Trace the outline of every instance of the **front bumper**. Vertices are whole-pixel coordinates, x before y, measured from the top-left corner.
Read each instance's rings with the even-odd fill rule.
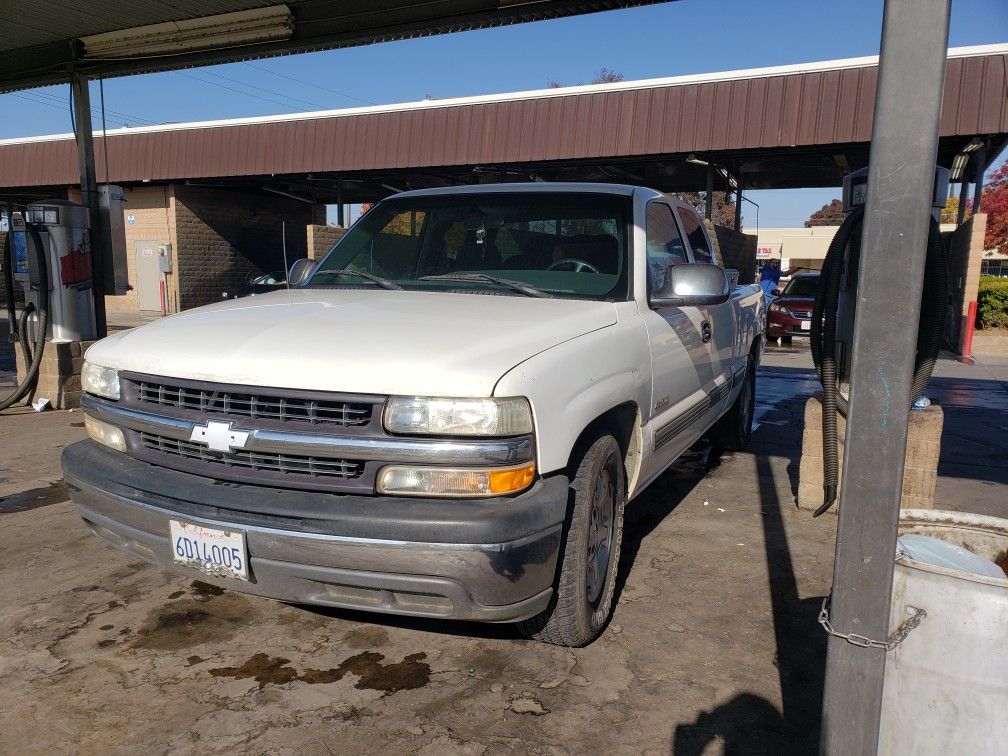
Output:
[[[784,335],[801,338],[809,338],[810,334],[810,328],[802,328],[802,323],[809,323],[811,318],[796,318],[776,313],[768,315],[766,330],[768,337],[775,338]]]
[[[64,477],[80,515],[94,533],[126,553],[176,572],[230,589],[285,601],[419,616],[499,622],[519,621],[541,612],[550,601],[567,502],[568,480],[563,476],[546,477],[517,497],[476,500],[417,499],[310,492],[222,482],[149,464],[87,440],[66,447],[62,457]],[[173,561],[168,527],[171,519],[246,533],[251,581],[214,577]]]

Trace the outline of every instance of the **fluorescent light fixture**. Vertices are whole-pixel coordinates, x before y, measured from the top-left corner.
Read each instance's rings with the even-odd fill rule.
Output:
[[[983,140],[978,138],[974,138],[961,150],[965,153],[969,153],[978,150],[984,144]]]
[[[737,189],[738,184],[734,176],[730,175],[726,168],[718,167],[718,170],[723,176],[727,181],[729,185],[732,189]]]
[[[289,39],[293,30],[293,18],[287,5],[276,5],[266,8],[235,12],[175,22],[162,23],[81,37],[87,58],[139,58],[149,56],[172,55],[197,51],[233,47]]]
[[[951,170],[950,180],[957,180],[961,178],[970,156],[965,153],[961,152],[954,157]]]
[[[686,162],[697,165],[707,166],[709,165],[708,161],[702,159],[691,153],[686,159]]]

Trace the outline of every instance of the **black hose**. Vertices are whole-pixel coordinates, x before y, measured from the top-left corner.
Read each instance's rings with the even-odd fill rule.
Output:
[[[818,517],[830,509],[836,500],[839,481],[839,448],[837,432],[837,412],[847,416],[847,400],[838,392],[836,362],[836,321],[839,298],[839,286],[846,262],[850,240],[856,228],[863,223],[864,207],[860,206],[852,211],[842,223],[828,249],[819,280],[810,327],[810,348],[823,387],[822,418],[824,479],[824,501],[812,516]],[[908,404],[922,395],[929,381],[940,350],[948,301],[948,271],[942,250],[938,222],[932,219],[929,230],[913,380]]]
[[[854,231],[863,222],[864,206],[857,206],[844,220],[838,229],[828,249],[818,283],[810,327],[810,349],[823,387],[822,416],[824,491],[823,505],[813,514],[819,516],[830,508],[836,500],[839,480],[839,456],[837,423],[838,399],[842,399],[837,388],[837,374],[835,350],[836,334],[836,317],[839,299],[839,287],[844,265],[845,254]]]
[[[14,271],[15,263],[12,253],[12,242],[13,230],[9,224],[9,230],[5,238],[2,262],[4,275],[4,288],[9,326],[8,340],[13,343],[18,341],[18,327],[16,315],[14,280]]]
[[[36,309],[32,303],[28,302],[23,309],[18,323],[19,329],[19,341],[27,370],[25,378],[15,391],[0,402],[0,411],[7,409],[26,397],[30,398],[35,388],[44,351],[49,313],[49,276],[46,252],[40,235],[34,227],[28,225],[27,232],[31,237],[36,252],[39,292],[39,306],[37,310],[36,329],[36,337],[34,347],[28,341],[28,319]],[[10,255],[10,233],[5,242],[6,266],[13,267],[13,261]]]

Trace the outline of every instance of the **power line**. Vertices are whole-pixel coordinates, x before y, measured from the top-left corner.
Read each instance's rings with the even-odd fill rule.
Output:
[[[243,64],[254,69],[262,71],[278,77],[283,78],[333,94],[343,97],[361,102],[365,104],[372,105],[377,103],[347,93],[332,89],[304,80],[285,74],[281,73],[265,67],[248,62]]]
[[[132,114],[112,109],[106,109],[106,113],[118,120],[122,121],[124,125],[131,123],[141,123],[147,125],[155,125],[155,122],[136,116]],[[59,107],[63,107],[63,99],[56,95],[41,91],[33,91],[26,94],[56,103]],[[92,105],[91,110],[93,115],[100,116],[102,111],[97,107]]]
[[[290,108],[291,104],[268,97],[241,90],[210,80],[201,78],[196,75],[180,72],[181,75],[194,80],[240,94],[251,97],[270,102],[285,108]]]
[[[316,108],[325,109],[326,106],[310,101],[288,95],[277,91],[251,84],[225,76],[207,71],[201,73],[235,83],[241,86],[265,92],[268,94],[277,96],[294,101],[303,103]]]
[[[28,95],[21,93],[10,93],[14,96],[34,104],[43,105],[59,110],[65,113],[69,111],[65,104],[59,104],[43,100],[35,99]],[[99,115],[98,111],[93,111],[94,114]],[[126,125],[124,121],[122,125]]]

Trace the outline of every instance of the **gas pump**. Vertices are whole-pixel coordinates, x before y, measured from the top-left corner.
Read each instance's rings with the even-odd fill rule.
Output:
[[[868,168],[848,173],[843,182],[843,208],[845,217],[828,249],[820,275],[812,315],[810,341],[812,356],[823,387],[822,411],[824,494],[823,505],[813,513],[816,517],[829,510],[836,500],[839,474],[839,455],[837,431],[837,412],[846,416],[859,271],[861,262],[861,233],[868,188]],[[949,296],[947,266],[941,243],[938,222],[948,192],[949,170],[940,166],[936,170],[917,341],[917,349],[911,395],[906,401],[913,403],[923,395],[939,353]]]
[[[46,340],[57,342],[92,340],[96,335],[92,295],[91,254],[88,209],[82,205],[64,200],[53,200],[29,205],[23,213],[12,213],[10,231],[5,241],[3,258],[4,282],[7,294],[11,341],[19,343],[27,370],[26,377],[10,396],[0,403],[1,411],[31,395],[36,384]],[[19,317],[15,318],[13,293],[15,284],[24,288],[25,305]]]

